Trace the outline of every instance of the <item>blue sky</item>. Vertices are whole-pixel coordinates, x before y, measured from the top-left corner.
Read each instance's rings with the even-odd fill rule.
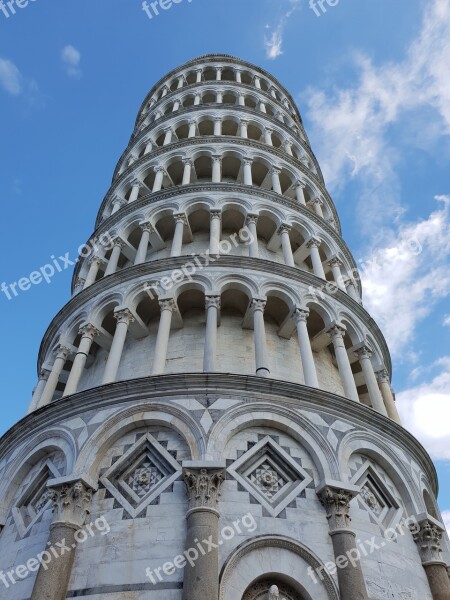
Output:
[[[327,183],[341,216],[344,236],[362,268],[366,307],[379,322],[391,347],[394,364],[394,385],[405,426],[419,437],[435,460],[440,477],[440,503],[450,524],[450,302],[450,214],[450,0],[340,0],[318,17],[305,0],[184,0],[150,20],[142,9],[141,0],[75,1],[35,0],[8,17],[0,11],[0,78],[2,237],[3,247],[0,282],[14,282],[49,262],[50,256],[73,255],[90,235],[98,207],[107,190],[115,164],[127,144],[139,106],[152,85],[169,70],[197,55],[216,52],[233,54],[269,70],[292,92],[298,103],[314,150],[323,168]],[[36,378],[36,359],[40,341],[51,319],[69,298],[71,268],[10,301],[0,292],[2,322],[2,364],[0,433],[6,430],[25,413]]]

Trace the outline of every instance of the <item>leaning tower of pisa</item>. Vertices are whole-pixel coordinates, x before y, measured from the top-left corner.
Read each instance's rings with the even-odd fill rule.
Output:
[[[9,600],[61,600],[79,597],[102,600],[450,600],[449,545],[436,501],[438,483],[432,461],[419,443],[401,425],[390,383],[392,368],[388,348],[377,325],[364,308],[356,264],[341,234],[340,222],[292,97],[272,75],[253,65],[226,55],[207,55],[173,70],[153,87],[141,106],[130,141],[117,166],[90,238],[74,272],[72,297],[48,326],[38,354],[38,380],[28,414],[0,439],[0,597]]]

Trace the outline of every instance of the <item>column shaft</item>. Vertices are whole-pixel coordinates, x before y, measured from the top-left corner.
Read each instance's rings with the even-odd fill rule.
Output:
[[[155,345],[154,356],[151,374],[154,375],[158,375],[163,373],[165,369],[171,325],[173,311],[175,307],[174,301],[171,299],[160,301],[161,312],[157,338]]]
[[[252,186],[253,184],[252,169],[252,161],[250,160],[244,159],[243,163],[244,167],[244,184],[247,185]]]
[[[78,350],[73,363],[72,367],[63,395],[64,397],[71,394],[76,393],[80,379],[82,374],[95,336],[99,333],[97,329],[89,324],[80,329],[81,336],[82,335]]]
[[[249,245],[249,256],[252,258],[259,258],[259,249],[257,235],[257,225],[258,215],[248,215],[247,222],[247,226],[250,232],[251,237]]]
[[[314,275],[322,279],[326,279],[324,270],[320,256],[319,246],[320,242],[316,240],[312,240],[308,245],[310,249],[311,254],[311,258],[313,269]]]
[[[282,225],[279,231],[279,234],[281,237],[282,248],[285,265],[289,266],[294,267],[295,263],[292,250],[289,234],[290,226]]]
[[[296,322],[300,353],[303,370],[305,385],[317,388],[319,387],[317,373],[307,326],[307,318],[309,314],[309,311],[298,309],[294,312],[294,317]]]
[[[346,397],[359,403],[359,398],[353,374],[351,368],[346,348],[345,349],[344,339],[345,329],[336,325],[329,332],[333,343],[336,359],[344,390],[344,393]]]
[[[216,371],[217,343],[218,313],[220,306],[220,296],[208,296],[206,299],[206,320],[205,343],[204,349],[203,372],[212,372]]]
[[[67,359],[70,353],[69,349],[62,346],[60,347],[55,359],[53,366],[38,404],[39,407],[45,406],[51,402],[57,387],[62,370]]]
[[[148,223],[144,223],[146,224],[141,224],[142,233],[134,264],[136,265],[144,263],[146,259],[149,245],[150,235],[152,231],[152,226]]]
[[[113,248],[105,272],[105,277],[112,274],[116,272],[118,264],[122,249],[124,244],[121,240],[115,240]]]
[[[252,304],[254,324],[255,363],[256,365],[256,375],[262,377],[266,377],[270,374],[270,370],[268,367],[268,359],[265,328],[264,317],[264,311],[266,303],[266,300],[258,299],[253,299]]]
[[[219,157],[215,156],[214,158],[213,156],[212,171],[212,182],[215,183],[220,183],[221,181],[221,157]]]
[[[381,394],[370,357],[371,353],[367,347],[363,347],[356,352],[362,369],[370,400],[373,408],[383,415],[387,416],[387,413]]]
[[[221,212],[212,210],[210,216],[210,255],[219,255],[220,251],[219,246],[221,238]]]
[[[392,391],[389,379],[389,376],[386,370],[382,370],[377,373],[377,378],[383,400],[388,416],[397,423],[401,425],[401,421],[396,405],[393,392]]]
[[[186,224],[186,219],[184,215],[175,215],[176,222],[174,235],[170,257],[176,257],[181,255],[182,249],[183,240],[184,228]]]
[[[134,321],[134,317],[129,310],[125,309],[117,312],[114,315],[117,321],[117,325],[105,369],[102,383],[105,384],[113,382],[116,380],[126,338],[128,331],[129,324]]]

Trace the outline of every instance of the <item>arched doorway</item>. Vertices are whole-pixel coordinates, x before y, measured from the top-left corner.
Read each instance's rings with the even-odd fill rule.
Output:
[[[305,597],[301,595],[291,586],[287,582],[277,581],[273,578],[266,578],[254,583],[247,589],[242,598],[242,600],[305,600]]]

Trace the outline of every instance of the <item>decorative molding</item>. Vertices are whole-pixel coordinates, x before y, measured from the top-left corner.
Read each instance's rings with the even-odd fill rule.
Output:
[[[201,508],[208,508],[217,510],[220,496],[220,489],[222,484],[225,479],[225,473],[224,469],[209,468],[201,467],[197,468],[189,467],[183,469],[183,476],[187,490],[190,510]]]
[[[83,527],[86,518],[90,511],[93,492],[92,488],[87,487],[85,483],[81,481],[77,481],[73,483],[65,483],[56,487],[49,487],[50,495],[53,505],[53,525],[61,523],[75,526],[79,528]]]

